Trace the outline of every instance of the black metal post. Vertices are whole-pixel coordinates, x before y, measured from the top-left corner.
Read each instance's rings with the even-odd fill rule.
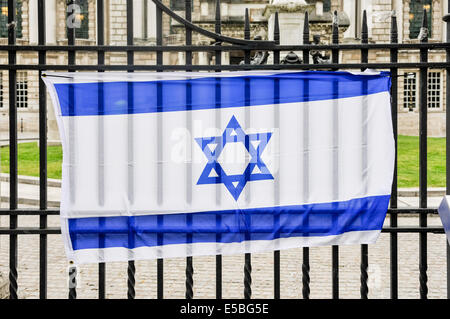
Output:
[[[46,91],[45,84],[41,78],[43,72],[39,70],[39,153],[39,167],[40,202],[39,206],[41,210],[47,210],[47,116]],[[47,234],[40,234],[40,284],[39,295],[40,299],[47,299]],[[46,45],[45,6],[45,0],[38,0],[38,45]],[[39,64],[46,64],[46,51],[39,51],[38,56]],[[42,215],[39,217],[40,221],[40,229],[44,229],[47,228],[47,215]]]
[[[128,299],[135,299],[135,272],[136,272],[134,259],[133,260],[128,261],[128,268],[127,273],[128,277],[127,281],[128,289],[127,295]],[[134,41],[133,18],[133,0],[127,0],[127,45],[132,46]],[[131,116],[129,116],[128,123],[128,162],[133,163],[133,150],[132,143],[133,139],[132,126],[133,125]],[[128,173],[128,193],[129,201],[133,202],[134,198],[133,194],[134,182],[134,173],[133,169],[129,164]],[[128,83],[128,106],[130,110],[134,107],[133,102],[134,99],[133,94],[133,88],[132,83]],[[134,51],[131,50],[127,52],[127,65],[134,65]],[[129,236],[133,237],[134,233],[132,230]],[[134,242],[134,238],[129,238],[129,241]],[[133,247],[129,247],[131,250]]]
[[[246,40],[250,40],[250,27],[249,12],[247,7],[245,11],[244,30],[244,39]],[[250,50],[244,50],[244,63],[246,66],[250,64]]]
[[[77,298],[77,293],[76,289],[77,283],[77,267],[73,265],[73,262],[70,262],[69,269],[69,299],[71,299],[72,300]]]
[[[419,105],[420,109],[419,120],[419,151],[420,155],[419,160],[419,208],[427,208],[427,91],[428,67],[420,67],[420,101]],[[419,278],[420,286],[420,299],[426,299],[428,291],[427,284],[427,233],[420,233],[419,242],[419,268],[420,274]],[[428,42],[428,32],[427,13],[425,8],[423,14],[422,26],[420,34],[420,42],[424,43]],[[419,217],[419,223],[420,227],[427,227],[427,214],[422,212]],[[428,49],[420,49],[420,62],[428,62]]]
[[[222,299],[222,255],[216,255],[216,299]],[[220,0],[216,0],[215,17],[215,34],[221,34],[221,4]],[[221,83],[220,78],[217,78],[216,83],[215,97],[216,103],[216,107],[220,109],[221,103]],[[222,64],[222,51],[218,49],[215,53],[215,64],[219,66]],[[222,225],[222,219],[220,214],[216,214],[216,224],[219,230]],[[221,193],[220,188],[217,188],[216,195],[216,201],[219,205],[221,201]],[[219,232],[216,236],[216,240],[219,244],[221,241],[221,233]],[[220,113],[217,113],[216,118],[216,122],[219,126],[220,122]],[[221,46],[221,42],[216,42],[215,45],[217,46]],[[216,72],[220,72],[220,70],[216,70]]]
[[[164,285],[164,262],[162,258],[157,259],[157,299],[163,299]],[[163,36],[162,25],[163,21],[162,16],[162,10],[158,7],[156,7],[156,45],[162,46],[163,42]],[[158,51],[156,54],[156,63],[158,67],[163,66],[163,51]],[[159,83],[157,87],[158,92],[157,96],[158,102],[158,108],[162,103],[162,87]],[[162,126],[162,121],[158,118],[157,126],[157,130],[158,138],[161,138]],[[158,171],[157,183],[159,186],[162,181],[162,168],[160,167]],[[158,159],[161,159],[162,151],[160,143],[158,143],[157,150],[158,155]],[[162,194],[160,189],[158,186],[158,203],[161,203],[162,199]],[[163,234],[158,233],[158,244],[162,244]],[[160,225],[163,223],[162,216],[158,216],[158,225]],[[157,71],[162,73],[162,69],[158,68]]]
[[[274,299],[280,299],[280,251],[276,250],[274,253]],[[280,41],[280,36],[279,23],[278,12],[275,12],[274,29],[274,40],[276,45],[279,45]],[[274,88],[274,104],[279,103],[280,84],[278,79],[275,79]],[[280,62],[280,52],[277,50],[273,51],[274,57],[273,61],[274,65],[278,65]],[[275,128],[279,128],[279,110],[277,109],[274,115]],[[276,187],[275,194],[275,205],[279,205],[279,187]],[[275,217],[275,227],[280,227],[279,215],[277,214]]]
[[[309,299],[310,293],[310,274],[309,247],[303,247],[302,274],[302,297],[305,299]],[[310,42],[309,14],[306,10],[304,19],[303,38],[303,44],[309,46]],[[310,50],[304,48],[303,52],[303,64],[310,64]],[[309,193],[309,179],[304,175],[303,181],[304,193],[307,197]],[[309,138],[309,128],[305,126],[304,131],[304,141],[308,142]],[[309,97],[309,81],[306,80],[304,81],[305,85],[304,92],[308,92]],[[308,158],[304,158],[305,162],[304,166],[305,168],[309,167],[309,156]],[[309,115],[309,109],[306,109],[305,117]],[[309,173],[306,168],[302,174],[307,174]],[[304,107],[309,108],[309,105]],[[305,223],[307,220],[305,217]]]
[[[393,134],[395,142],[395,154],[394,173],[393,180],[390,203],[390,209],[396,209],[398,204],[397,179],[397,168],[398,138],[398,69],[394,67],[390,69],[392,81],[391,88],[391,109],[393,129]],[[398,299],[398,234],[394,232],[390,234],[390,281],[391,285],[390,290],[390,295],[392,299]],[[391,43],[398,43],[398,36],[396,15],[391,17]],[[390,59],[391,63],[398,63],[398,49],[394,48],[390,50]],[[397,227],[397,214],[390,214],[390,227]]]
[[[245,254],[244,277],[244,299],[251,299],[252,291],[251,286],[252,282],[251,271],[252,273],[251,256],[250,252]],[[244,38],[249,41],[250,38],[250,25],[248,9],[246,8],[245,12],[244,31]],[[244,64],[249,66],[250,62],[250,50],[244,50]],[[248,78],[245,81],[245,93],[246,99],[245,103],[248,103],[248,99],[250,95]],[[246,240],[250,240],[247,237]]]
[[[333,299],[339,299],[339,246],[334,245],[332,248],[332,295]],[[339,39],[338,18],[337,11],[335,11],[333,16],[332,35],[332,44],[339,44]],[[332,62],[338,65],[339,61],[339,49],[332,49]],[[335,160],[333,164],[333,169],[337,171],[338,164]],[[337,112],[336,108],[333,112]],[[337,125],[337,123],[333,123],[333,125]]]
[[[17,159],[17,130],[16,85],[17,75],[16,70],[9,70],[9,133],[10,155],[10,210],[12,211],[17,209],[18,200]],[[18,276],[17,269],[17,255],[18,251],[17,246],[17,235],[13,234],[10,235],[9,276],[10,286],[9,284],[10,298],[14,299],[18,298],[17,292],[18,288],[17,280]],[[10,0],[8,3],[8,44],[13,46],[16,42],[16,0]],[[10,66],[16,64],[16,51],[11,49],[8,53],[8,62]],[[13,215],[9,216],[10,222],[10,229],[16,229],[18,221],[17,216]]]
[[[103,119],[99,124],[99,153],[98,166],[99,172],[98,176],[99,182],[99,201],[101,205],[103,205],[104,197],[104,167],[103,148],[104,144],[103,137]],[[104,0],[97,0],[97,45],[105,45],[104,36]],[[99,263],[98,268],[98,283],[99,287],[98,294],[98,299],[105,299],[106,268],[105,263]],[[99,50],[97,54],[97,60],[99,68],[105,64],[105,51]],[[103,109],[104,104],[103,83],[99,83],[99,107]],[[99,247],[104,247],[104,236],[99,236],[102,243]],[[100,110],[99,114],[103,114],[102,110]],[[101,69],[99,72],[103,72]]]
[[[68,72],[75,72],[74,68],[76,61],[76,55],[75,51],[70,48],[75,45],[75,30],[73,26],[67,26],[68,46],[69,50],[68,51]],[[77,272],[76,268],[71,260],[69,267],[69,299],[76,299],[77,297],[76,287],[77,283],[76,278]],[[74,95],[73,88],[71,88],[69,94],[71,113],[71,115],[73,110],[74,104]],[[73,6],[76,2],[73,0],[69,0],[67,3],[68,8]],[[72,168],[69,174],[71,180],[73,177],[73,170]],[[70,141],[71,148],[73,145],[73,141]],[[71,200],[74,199],[71,193]]]
[[[447,84],[450,83],[450,67],[446,67],[446,103],[445,107],[446,115],[446,195],[450,195],[450,113],[449,109],[450,101],[450,86]],[[447,299],[450,299],[450,246],[447,239],[446,245],[447,265]],[[448,7],[448,12],[444,15],[443,20],[446,24],[446,43],[450,43],[450,0],[446,2]],[[450,47],[446,51],[446,61],[450,63]]]
[[[193,259],[190,255],[186,259],[186,293],[185,295],[186,299],[193,299],[193,275],[194,271],[193,266]],[[189,163],[186,173],[187,186],[186,195],[186,199],[189,204],[192,200],[192,167]],[[191,83],[187,83],[186,92],[186,110],[191,110],[192,94],[192,88],[190,84]],[[191,17],[192,10],[191,5],[191,0],[185,0],[185,19],[190,22],[192,20]],[[192,32],[189,28],[185,28],[186,36],[186,46],[192,45]],[[192,51],[188,50],[184,53],[186,54],[185,63],[187,66],[192,65]],[[192,116],[190,112],[187,112],[186,124],[188,128],[192,128]],[[192,216],[190,213],[186,219],[187,226],[192,226]],[[192,234],[187,234],[187,242],[188,244],[192,243]],[[188,73],[190,70],[188,67],[187,69]]]
[[[361,269],[360,282],[361,284],[360,289],[361,299],[368,299],[368,245],[364,243],[361,247],[361,258],[360,271]],[[366,9],[363,12],[363,17],[361,33],[361,44],[368,44],[368,33],[367,18]],[[363,166],[363,179],[367,168],[367,151],[364,149],[362,158]],[[361,49],[361,63],[368,63],[368,49]],[[362,123],[366,123],[367,119],[367,103],[363,103],[363,110]],[[363,83],[363,94],[367,94],[368,85],[365,80]],[[363,140],[367,138],[367,129],[365,125],[364,127]]]

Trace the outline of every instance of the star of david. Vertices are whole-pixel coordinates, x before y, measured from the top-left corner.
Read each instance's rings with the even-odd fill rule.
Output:
[[[234,116],[233,116],[229,122],[222,135],[218,136],[198,138],[195,139],[205,155],[208,161],[196,185],[209,184],[223,184],[234,198],[237,201],[247,182],[251,181],[266,180],[270,180],[274,179],[268,168],[261,158],[261,155],[266,147],[272,135],[272,132],[262,133],[246,134]],[[225,146],[230,143],[242,143],[247,151],[250,155],[250,160],[242,174],[227,175],[218,160]]]

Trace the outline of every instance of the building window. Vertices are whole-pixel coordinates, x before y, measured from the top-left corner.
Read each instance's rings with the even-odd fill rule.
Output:
[[[0,0],[0,6],[1,10],[0,19],[0,37],[4,38],[8,37],[8,0]],[[16,37],[18,38],[22,38],[22,2],[23,1],[19,0],[16,3]]]
[[[144,0],[143,3],[143,12],[142,34],[142,38],[144,39],[148,39],[148,0]]]
[[[441,72],[437,71],[433,71],[428,73],[428,77],[427,82],[428,80],[427,97],[427,104],[428,108],[432,109],[436,109],[441,107]]]
[[[426,9],[427,10],[428,30],[428,37],[431,37],[432,33],[432,0],[412,0],[409,4],[410,11],[409,12],[409,21],[410,23],[409,28],[410,36],[409,34],[410,39],[417,39],[418,35],[419,35],[422,24],[423,14],[423,10]]]
[[[427,107],[430,109],[437,109],[441,108],[442,94],[442,73],[439,71],[429,71],[427,79]],[[418,80],[417,72],[408,72],[404,73],[403,104],[404,109],[408,109],[411,111],[416,108],[418,99],[418,85],[417,78]]]
[[[28,106],[28,85],[27,72],[23,71],[18,71],[17,73],[16,90],[16,104],[17,108],[27,108]]]
[[[405,72],[404,75],[404,83],[403,94],[404,92],[403,101],[403,105],[405,109],[409,109],[411,111],[416,107],[417,99],[417,73],[415,72]]]
[[[323,3],[323,12],[330,12],[331,10],[331,0],[324,0]]]
[[[74,21],[75,27],[75,38],[82,39],[89,39],[89,5],[88,0],[75,0],[74,3],[75,6],[73,10],[68,9],[67,11],[68,23],[71,21]],[[70,16],[75,14],[72,19],[69,19]],[[68,35],[68,29],[67,32]]]
[[[134,20],[133,18],[134,37],[135,39],[148,40],[149,16],[149,0],[142,0],[141,2],[137,2],[133,9],[133,14]]]
[[[170,6],[171,10],[178,11],[184,11],[185,9],[185,0],[170,0]],[[191,0],[191,10],[193,10],[193,6],[192,3],[193,1]]]

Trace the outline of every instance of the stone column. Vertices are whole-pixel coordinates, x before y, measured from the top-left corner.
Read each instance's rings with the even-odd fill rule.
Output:
[[[152,41],[156,41],[156,6],[152,1],[148,0],[148,5],[147,3],[148,9],[148,20],[147,25],[148,39]]]
[[[208,54],[207,52],[199,52],[198,55],[199,65],[209,65]]]
[[[230,63],[230,52],[226,51],[225,51],[223,52],[222,53],[222,65],[229,65]]]
[[[279,25],[280,29],[280,44],[285,45],[298,45],[303,44],[303,37],[304,15],[306,11],[310,11],[314,9],[316,5],[307,3],[303,0],[272,0],[270,4],[265,7],[263,15],[268,19],[268,39],[273,41],[274,31],[275,12],[278,12]],[[280,59],[283,59],[287,52],[281,54]],[[268,63],[272,63],[272,57],[270,55]],[[294,52],[299,56],[301,56],[301,52]]]
[[[29,9],[28,13],[29,19],[28,25],[29,23],[29,43],[32,44],[37,44],[38,42],[38,15],[37,0],[30,0],[29,3]]]
[[[391,0],[371,0],[372,8],[372,12],[377,13],[372,15],[372,25],[371,29],[369,23],[369,29],[371,30],[371,34],[369,34],[374,42],[379,43],[390,43],[390,25],[391,21],[392,9]]]
[[[49,44],[56,44],[56,0],[47,0],[45,1],[46,27],[46,43]]]
[[[134,0],[133,3],[133,24],[134,38],[142,39],[143,37],[143,24],[144,14],[143,10],[144,6],[143,5],[143,1],[141,0],[138,1]]]
[[[56,12],[56,0],[45,0],[46,28],[46,44],[56,44],[56,23],[57,19]],[[60,144],[60,138],[53,106],[50,96],[47,93],[47,138],[49,144]]]

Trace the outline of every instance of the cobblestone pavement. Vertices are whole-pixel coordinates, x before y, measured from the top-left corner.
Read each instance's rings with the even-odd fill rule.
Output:
[[[407,234],[399,233],[399,298],[419,298],[419,234]],[[39,235],[24,235],[19,237],[18,272],[19,298],[38,298],[39,274]],[[369,298],[390,298],[390,234],[382,233],[376,244],[369,245]],[[444,234],[428,234],[428,285],[430,298],[446,298],[446,240]],[[60,235],[48,235],[48,298],[67,298],[68,293],[67,264]],[[360,298],[360,245],[341,246],[339,250],[340,298]],[[312,247],[310,251],[311,298],[331,298],[331,247]],[[301,275],[302,253],[301,248],[281,251],[281,298],[302,298],[302,280]],[[273,298],[273,253],[252,254],[253,298]],[[215,256],[206,257],[194,257],[194,298],[215,298]],[[243,298],[243,277],[244,255],[223,256],[223,298]],[[164,260],[164,298],[184,298],[185,290],[185,258],[175,258]],[[156,298],[156,261],[136,261],[136,298]],[[117,262],[106,264],[106,298],[127,298],[127,264]],[[96,298],[98,293],[98,265],[81,265],[79,270],[77,294],[79,298]],[[8,274],[9,247],[8,236],[0,236],[0,272]],[[25,217],[19,216],[19,226],[39,226],[38,216]],[[418,225],[418,217],[407,216],[399,218],[399,225]],[[417,198],[401,198],[400,202],[403,206],[416,205]],[[442,225],[438,216],[429,216],[428,225]],[[49,226],[59,226],[59,216],[49,216]],[[429,198],[430,207],[436,207],[441,198]],[[0,219],[1,227],[8,227],[8,216]],[[387,218],[386,225],[390,224]]]

